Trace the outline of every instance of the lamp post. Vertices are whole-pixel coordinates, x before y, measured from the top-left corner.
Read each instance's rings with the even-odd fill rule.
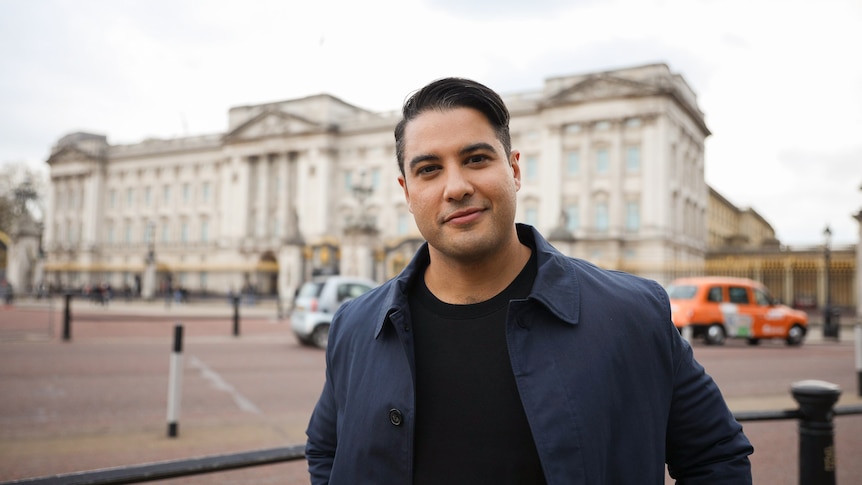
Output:
[[[352,212],[348,216],[344,229],[346,237],[343,254],[341,273],[370,277],[374,274],[373,251],[377,231],[374,217],[368,213],[368,200],[374,192],[374,182],[368,180],[366,171],[362,170],[359,174],[359,180],[350,187],[353,196],[357,203]]]
[[[151,300],[155,295],[156,278],[155,257],[154,243],[155,237],[155,223],[149,220],[146,227],[146,235],[147,252],[145,260],[145,267],[142,282],[141,295],[144,300]]]
[[[824,337],[838,338],[838,332],[837,325],[833,322],[831,302],[831,273],[830,269],[831,263],[831,239],[832,233],[830,227],[827,225],[823,232],[824,238],[824,274],[825,278],[824,287],[825,296],[824,309],[824,322],[823,333]]]
[[[358,203],[357,207],[350,225],[360,229],[368,229],[374,227],[373,217],[366,213],[367,208],[366,203],[367,199],[372,195],[374,188],[371,182],[367,180],[367,175],[365,170],[361,170],[359,177],[359,182],[354,184],[351,188],[354,196]]]

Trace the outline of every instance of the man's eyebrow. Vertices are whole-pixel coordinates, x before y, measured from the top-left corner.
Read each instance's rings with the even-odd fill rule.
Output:
[[[439,160],[439,157],[437,155],[429,154],[421,154],[423,155],[418,155],[412,158],[409,162],[409,166],[411,170],[417,165],[423,162],[428,161],[432,161]]]
[[[478,142],[462,148],[459,152],[460,155],[465,155],[477,151],[488,151],[495,152],[494,148],[491,144],[484,142]]]
[[[478,151],[488,151],[495,152],[494,148],[491,144],[484,142],[478,142],[466,146],[459,150],[459,155],[463,156]],[[409,161],[408,165],[411,170],[417,165],[423,162],[430,161],[436,161],[440,159],[439,155],[431,154],[422,154],[414,157]]]
[[[457,152],[462,156],[475,152],[485,151],[496,152],[493,145],[481,141],[466,146]],[[417,165],[423,162],[434,161],[440,160],[440,157],[431,153],[426,153],[421,155],[417,155],[410,159],[410,163],[407,164],[411,170]]]

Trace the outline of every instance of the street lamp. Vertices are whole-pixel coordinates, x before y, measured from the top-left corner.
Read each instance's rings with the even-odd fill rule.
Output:
[[[140,295],[146,300],[150,300],[154,297],[156,284],[155,253],[154,243],[155,237],[155,223],[152,221],[148,221],[146,227],[146,232],[145,236],[147,247],[146,262],[142,282],[141,280]]]
[[[353,214],[348,219],[347,228],[364,231],[372,230],[374,227],[374,218],[369,214],[367,214],[367,200],[372,195],[374,190],[373,183],[367,180],[367,175],[365,170],[361,170],[359,176],[359,181],[351,186],[354,197],[358,203]]]
[[[823,232],[824,238],[824,270],[825,282],[824,289],[825,293],[824,316],[824,324],[823,333],[824,337],[838,338],[838,326],[834,323],[832,318],[831,297],[831,273],[830,269],[831,251],[831,239],[832,233],[830,227],[827,225]]]

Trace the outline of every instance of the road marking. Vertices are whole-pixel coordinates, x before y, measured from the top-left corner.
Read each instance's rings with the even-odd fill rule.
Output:
[[[199,370],[202,376],[205,380],[209,381],[213,388],[226,392],[230,395],[241,410],[247,412],[257,414],[262,414],[259,408],[253,403],[239,392],[216,372],[195,356],[190,356],[189,362],[191,366]]]

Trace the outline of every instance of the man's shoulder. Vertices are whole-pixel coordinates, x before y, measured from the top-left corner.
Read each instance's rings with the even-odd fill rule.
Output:
[[[602,268],[590,262],[578,258],[568,257],[574,272],[577,276],[582,290],[602,290],[612,292],[617,295],[637,293],[642,293],[661,296],[664,291],[660,284],[654,280],[623,271]]]

